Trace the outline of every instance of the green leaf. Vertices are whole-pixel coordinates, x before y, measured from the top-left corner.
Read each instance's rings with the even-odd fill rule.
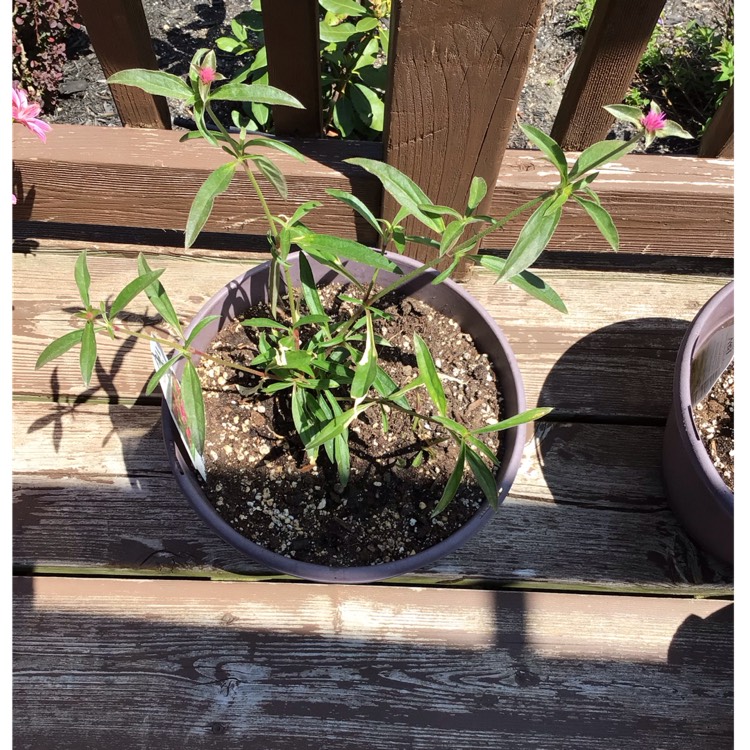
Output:
[[[354,0],[320,0],[320,5],[329,12],[337,16],[361,16],[366,12],[362,5]]]
[[[326,321],[324,328],[327,332],[329,331],[328,318],[326,314],[319,295],[311,268],[305,255],[301,252],[299,255],[299,263],[300,281],[302,285],[303,294],[308,310],[312,315],[323,316]]]
[[[144,291],[147,297],[157,311],[167,323],[181,336],[182,332],[181,324],[172,304],[163,286],[160,281],[157,281],[146,287]],[[140,277],[152,272],[143,254],[139,252],[138,261],[138,270]]]
[[[619,248],[619,234],[612,218],[608,212],[596,202],[574,195],[573,197],[576,202],[583,207],[594,222],[604,238],[616,252]]]
[[[356,25],[356,30],[361,33],[365,33],[374,29],[379,26],[379,20],[374,17],[368,17],[360,20]]]
[[[448,206],[433,204],[423,204],[418,207],[429,216],[440,217],[444,215],[449,215],[456,219],[462,219],[464,218],[461,213]]]
[[[431,284],[436,285],[441,283],[447,279],[451,275],[458,265],[461,259],[461,258],[457,256],[453,260],[450,265],[437,275],[431,282]]]
[[[296,98],[273,86],[256,83],[249,84],[229,82],[212,91],[208,98],[209,101],[223,100],[228,101],[242,101],[270,105],[278,105],[291,107],[304,110],[304,106]]]
[[[330,317],[325,314],[309,314],[301,317],[294,323],[293,328],[298,328],[305,325],[320,324],[327,323]]]
[[[354,377],[351,387],[351,396],[355,399],[360,399],[365,396],[376,379],[377,373],[377,353],[371,313],[366,309],[366,337],[365,348],[361,358],[355,368]]]
[[[484,454],[494,466],[499,466],[500,462],[497,457],[487,445],[478,438],[470,433],[463,436],[467,442],[474,446],[478,450]]]
[[[116,297],[109,310],[109,317],[113,318],[121,311],[140,293],[153,283],[163,273],[164,269],[158,269],[153,271],[147,272],[141,275],[126,285]]]
[[[478,176],[474,176],[471,182],[467,207],[469,212],[472,213],[479,205],[487,193],[487,185],[484,179]]]
[[[198,374],[191,360],[186,359],[181,384],[181,392],[187,418],[187,423],[191,433],[191,443],[198,452],[202,454],[205,437],[205,410],[202,391]]]
[[[375,176],[380,180],[385,190],[390,194],[412,215],[428,227],[437,232],[443,232],[445,225],[442,219],[427,216],[420,208],[421,204],[434,204],[417,184],[396,168],[384,162],[376,160],[356,157],[345,159],[344,161],[361,167]]]
[[[273,319],[261,317],[254,317],[242,321],[241,325],[248,327],[269,328],[274,328],[286,330],[289,330],[289,327]]]
[[[107,80],[107,84],[117,84],[137,87],[148,93],[182,100],[189,104],[193,102],[194,96],[192,89],[179,77],[165,72],[143,69],[130,69],[113,74]]]
[[[82,335],[80,357],[80,370],[86,387],[88,388],[93,371],[96,359],[97,351],[93,321],[87,321],[83,330]]]
[[[557,293],[545,282],[539,277],[528,271],[524,271],[520,274],[512,277],[508,281],[537,299],[549,305],[562,313],[567,313],[568,311],[564,303]],[[476,260],[484,267],[496,273],[501,277],[506,266],[506,260],[495,256],[488,255],[470,256]]]
[[[338,415],[330,422],[319,431],[306,447],[309,449],[318,447],[330,439],[334,438],[345,430],[357,416],[371,406],[372,402],[369,403],[356,405],[350,409]]]
[[[683,129],[677,122],[670,120],[665,121],[664,126],[661,130],[657,131],[657,136],[661,138],[666,136],[677,137],[685,139],[692,139],[693,137],[689,132]]]
[[[418,334],[414,334],[414,349],[418,367],[420,374],[424,379],[424,383],[427,390],[440,415],[444,417],[447,415],[447,403],[445,393],[437,371],[431,354],[427,346],[424,341]]]
[[[208,219],[212,210],[215,198],[228,189],[237,166],[237,162],[230,162],[221,166],[212,172],[199,189],[192,203],[186,227],[185,248],[189,248],[193,245]]]
[[[451,251],[458,242],[466,227],[466,223],[462,218],[449,223],[441,237],[439,251],[440,257]]]
[[[524,411],[524,412],[491,425],[472,430],[472,434],[476,435],[505,430],[517,426],[539,419],[550,413],[553,409],[550,407],[540,407]]]
[[[153,392],[159,383],[163,375],[168,371],[170,367],[180,359],[180,355],[178,355],[165,362],[158,370],[153,373],[146,387],[146,394],[149,395]]]
[[[335,26],[330,26],[323,23],[320,26],[320,40],[328,44],[338,44],[349,41],[351,37],[358,33],[354,25],[350,23],[342,23]]]
[[[190,345],[204,328],[214,321],[220,318],[220,315],[209,315],[202,319],[189,334],[185,342],[186,347]]]
[[[542,203],[527,221],[507,259],[506,266],[501,278],[506,279],[513,277],[525,270],[534,263],[548,245],[560,220],[561,214],[560,208],[556,209],[553,214],[547,215],[547,210],[556,197],[552,196]]]
[[[348,91],[353,105],[355,109],[360,116],[365,125],[379,132],[383,131],[384,109],[384,103],[382,99],[375,91],[360,83],[356,83]]]
[[[274,149],[289,155],[300,161],[305,161],[305,156],[292,146],[282,141],[269,138],[256,137],[258,138],[253,138],[247,142],[247,147],[261,147]]]
[[[560,174],[563,182],[567,182],[568,174],[568,168],[564,152],[556,142],[549,136],[537,128],[530,125],[520,124],[519,126],[527,138],[539,148],[556,168]]]
[[[259,155],[249,155],[249,159],[255,163],[261,172],[276,190],[281,197],[286,200],[288,197],[288,188],[283,174],[276,164],[265,156]]]
[[[626,105],[606,105],[602,107],[617,119],[634,124],[640,128],[642,128],[641,119],[643,117],[643,113],[640,108]]]
[[[91,277],[87,266],[86,253],[84,249],[78,257],[75,264],[74,273],[75,279],[83,305],[87,310],[90,306],[90,299],[89,294]]]
[[[345,191],[333,188],[327,188],[326,192],[333,197],[344,202],[356,211],[382,236],[383,231],[380,224],[367,206],[357,197],[352,194]]]
[[[431,418],[445,427],[450,431],[456,434],[457,436],[462,437],[468,433],[468,429],[458,422],[450,418],[438,416],[435,416]]]
[[[442,495],[438,503],[431,513],[432,518],[438,516],[450,503],[454,498],[460,486],[464,470],[467,450],[466,445],[462,443],[457,461],[445,487]]]
[[[319,201],[309,201],[297,207],[288,224],[291,228],[296,224],[310,212],[324,204]]]
[[[400,273],[400,268],[384,255],[366,246],[352,240],[348,240],[329,235],[313,233],[312,232],[297,240],[297,244],[306,252],[327,264],[332,261],[344,258],[356,261],[371,267]]]
[[[634,138],[629,141],[615,140],[608,140],[597,142],[583,151],[574,165],[570,173],[570,179],[572,180],[579,176],[608,162],[612,161],[634,149],[639,143],[639,138]]]
[[[493,509],[497,509],[498,503],[498,490],[496,480],[493,474],[480,457],[471,449],[467,447],[466,455],[469,465],[488,502]]]
[[[375,378],[373,382],[373,386],[378,393],[382,396],[389,399],[400,406],[405,409],[412,409],[407,399],[403,396],[396,398],[392,397],[398,390],[398,386],[386,371],[378,364]]]
[[[42,352],[39,356],[35,365],[35,369],[39,369],[49,362],[65,353],[77,344],[81,342],[83,334],[83,329],[77,329],[67,333],[51,342]]]

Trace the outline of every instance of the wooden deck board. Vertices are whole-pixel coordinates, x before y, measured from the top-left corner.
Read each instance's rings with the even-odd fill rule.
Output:
[[[563,269],[554,267],[542,274],[566,301],[571,312],[564,316],[509,285],[495,285],[491,274],[476,271],[466,288],[492,313],[508,337],[521,366],[529,404],[555,406],[559,418],[665,419],[669,403],[674,359],[689,319],[728,279],[712,275]],[[43,243],[32,253],[14,253],[14,335],[13,388],[16,395],[31,396],[75,397],[83,390],[76,356],[67,356],[35,372],[34,362],[47,343],[66,331],[79,302],[73,276],[75,252],[69,244],[55,248],[54,243]],[[207,257],[160,256],[150,259],[152,266],[167,268],[161,280],[188,321],[210,295],[263,256],[216,252]],[[144,345],[100,339],[100,359],[87,396],[124,400],[135,399],[143,392],[150,373],[150,354]],[[115,292],[136,275],[135,248],[128,247],[118,254],[91,254],[92,296],[97,299]],[[153,317],[155,311],[143,301],[129,307],[133,312]]]
[[[275,750],[314,747],[348,750],[371,747],[470,750],[478,748],[597,748],[682,750],[688,737],[690,750],[723,750],[733,747],[733,605],[726,601],[400,588],[172,581],[129,581],[17,577],[14,600],[14,746],[21,750],[85,750],[104,747],[223,748]]]
[[[543,423],[537,426],[535,439],[529,442],[520,471],[510,495],[490,525],[457,552],[416,573],[409,579],[432,584],[545,585],[641,592],[724,594],[732,591],[731,572],[697,550],[666,505],[660,474],[662,427]],[[274,573],[251,562],[212,533],[188,505],[167,467],[157,407],[93,404],[14,403],[14,547],[16,564],[22,569],[57,569],[118,573],[220,577],[235,574],[272,577]]]

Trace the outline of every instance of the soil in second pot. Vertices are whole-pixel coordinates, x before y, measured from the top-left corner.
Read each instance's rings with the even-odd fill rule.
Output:
[[[708,395],[695,406],[694,419],[703,443],[714,465],[729,489],[734,492],[734,364],[731,363],[714,385]]]
[[[206,406],[206,495],[222,517],[238,532],[267,549],[301,561],[336,566],[367,566],[405,558],[436,544],[465,524],[481,505],[485,497],[468,471],[454,501],[436,519],[431,516],[458,457],[458,448],[442,427],[420,420],[414,431],[411,417],[393,408],[387,411],[388,431],[384,434],[381,410],[373,406],[350,426],[351,476],[346,488],[340,484],[337,472],[321,448],[317,464],[312,467],[293,426],[289,394],[242,396],[238,387],[244,389],[258,382],[255,376],[217,365],[209,356],[248,364],[258,352],[256,330],[232,321],[217,335],[199,367]],[[426,341],[440,373],[448,403],[448,416],[473,429],[500,420],[502,402],[494,372],[486,354],[480,354],[469,336],[461,331],[456,322],[416,299],[384,298],[381,307],[392,319],[376,321],[376,332],[393,346],[379,346],[381,365],[400,387],[418,375],[412,342],[415,331]],[[336,297],[343,287],[334,284],[319,290],[325,307],[347,317],[352,308]],[[414,408],[427,415],[433,414],[432,404],[423,386],[406,396]],[[502,433],[484,434],[485,442],[497,453]],[[270,317],[266,305],[255,305],[245,317]]]

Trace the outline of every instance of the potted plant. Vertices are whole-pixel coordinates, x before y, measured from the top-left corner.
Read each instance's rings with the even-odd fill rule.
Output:
[[[715,294],[699,311],[684,336],[676,359],[672,403],[663,442],[663,471],[668,500],[690,535],[702,547],[725,563],[733,564],[733,533],[734,495],[717,469],[701,437],[697,422],[697,412],[705,398],[732,360],[734,351],[734,330],[733,281]]]
[[[528,270],[547,246],[570,199],[583,208],[615,250],[619,242],[616,228],[591,186],[599,166],[660,135],[688,135],[655,108],[645,116],[633,107],[611,106],[610,112],[637,125],[637,138],[594,143],[570,167],[560,147],[541,131],[524,125],[524,132],[557,168],[559,184],[500,219],[477,213],[488,188],[481,178],[473,178],[464,210],[437,205],[407,176],[383,162],[357,158],[347,160],[374,174],[401,207],[391,222],[377,217],[354,195],[340,190],[326,191],[365,217],[381,238],[376,248],[309,230],[303,219],[321,204],[309,200],[284,217],[271,214],[259,177],[287,199],[285,178],[269,155],[275,150],[304,158],[287,143],[247,132],[230,133],[213,111],[213,102],[229,100],[300,106],[296,100],[271,86],[222,80],[212,51],[200,50],[193,60],[187,82],[167,73],[137,70],[117,74],[109,80],[184,100],[194,110],[197,136],[222,149],[231,159],[208,176],[192,203],[186,229],[186,247],[194,243],[218,197],[239,171],[249,180],[267,219],[270,261],[227,284],[185,329],[158,276],[141,256],[137,276],[109,304],[92,305],[85,253],[76,261],[75,276],[82,300],[81,326],[51,343],[38,358],[38,368],[79,344],[82,376],[88,384],[96,357],[96,333],[149,339],[157,363],[147,391],[161,383],[164,394],[164,427],[169,459],[179,484],[199,513],[223,538],[270,567],[318,581],[372,581],[413,570],[455,548],[487,522],[510,488],[521,456],[524,424],[549,412],[550,408],[525,409],[521,380],[512,352],[491,318],[448,278],[462,260],[483,266],[562,312],[566,307],[555,291]],[[117,317],[139,293],[145,293],[172,331],[172,338],[130,329]],[[481,239],[526,211],[531,213],[507,259],[479,253]],[[422,265],[400,255],[409,241],[430,245],[435,257]],[[401,222],[413,215],[431,234],[405,235]]]

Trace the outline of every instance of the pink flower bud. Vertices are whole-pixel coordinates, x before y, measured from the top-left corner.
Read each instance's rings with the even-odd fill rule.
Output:
[[[666,120],[666,114],[660,112],[650,111],[641,118],[641,123],[647,132],[653,133],[664,128]]]
[[[213,67],[206,66],[199,68],[199,75],[201,82],[205,84],[209,84],[216,80],[216,72]]]

